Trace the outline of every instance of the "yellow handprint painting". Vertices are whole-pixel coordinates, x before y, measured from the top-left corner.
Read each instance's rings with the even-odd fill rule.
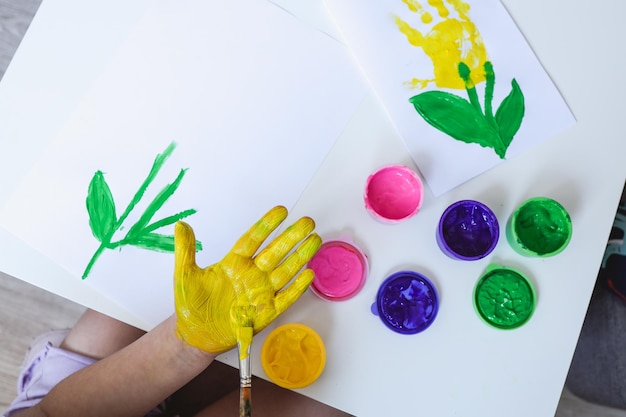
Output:
[[[439,195],[453,188],[558,133],[574,121],[564,101],[506,10],[498,0],[392,0],[370,1],[346,0],[338,1],[326,0],[327,9],[388,113],[433,194]]]
[[[394,20],[400,32],[404,34],[411,45],[422,49],[432,62],[434,71],[434,77],[430,79],[413,78],[410,82],[410,87],[424,89],[430,82],[441,88],[464,89],[466,84],[459,75],[458,66],[460,62],[466,63],[471,72],[471,80],[474,85],[485,81],[485,75],[482,69],[487,60],[487,52],[479,30],[469,17],[469,5],[462,1],[456,1],[450,2],[451,8],[445,5],[443,1],[428,0],[428,4],[435,10],[429,11],[419,1],[411,0],[402,0],[407,6],[408,10],[417,15],[420,26],[430,27],[426,33],[419,27],[415,27],[409,22],[398,16],[394,16]],[[437,19],[433,16],[435,12]]]
[[[429,0],[428,5],[435,9],[439,20],[425,35],[400,17],[395,16],[394,20],[400,32],[405,35],[410,44],[424,51],[433,64],[434,78],[429,80],[413,78],[410,82],[411,87],[422,89],[432,82],[438,87],[452,89],[466,89],[468,100],[446,91],[431,91],[413,96],[409,100],[424,120],[432,126],[451,137],[465,143],[474,143],[487,148],[492,148],[499,157],[504,159],[508,148],[521,125],[524,115],[524,96],[520,87],[516,80],[512,80],[511,91],[493,114],[493,96],[495,85],[495,75],[493,64],[488,60],[486,49],[476,25],[470,20],[468,4],[460,0],[449,1],[449,6],[440,0]],[[417,0],[402,0],[411,12],[419,15],[421,24],[428,25],[433,22],[433,16]],[[484,82],[484,103],[481,105],[476,86]]]

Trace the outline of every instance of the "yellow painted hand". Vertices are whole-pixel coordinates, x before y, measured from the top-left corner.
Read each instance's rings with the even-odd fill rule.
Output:
[[[268,212],[243,235],[220,262],[205,268],[198,267],[195,260],[196,241],[192,228],[184,222],[177,222],[175,229],[175,301],[178,336],[189,344],[209,353],[219,353],[230,349],[241,343],[245,349],[252,341],[252,334],[261,331],[296,301],[309,286],[315,274],[309,269],[301,270],[321,246],[321,238],[313,232],[315,224],[311,218],[303,217],[287,228],[256,255],[260,247],[267,238],[287,217],[287,209],[278,205]]]
[[[455,13],[452,13],[443,0],[428,0],[428,4],[438,13],[438,22],[433,25],[434,19],[431,13],[423,7],[419,0],[401,0],[408,5],[409,10],[419,15],[421,21],[420,26],[429,26],[430,30],[424,35],[420,30],[413,27],[407,22],[396,16],[395,21],[400,31],[404,34],[411,45],[421,48],[433,63],[434,79],[421,79],[413,78],[409,83],[412,88],[424,88],[433,81],[437,87],[463,90],[467,87],[471,87],[485,80],[484,64],[487,60],[487,53],[479,31],[469,17],[469,5],[461,0],[446,0]],[[459,75],[459,62],[464,62],[469,68],[471,72],[471,79],[468,85]]]

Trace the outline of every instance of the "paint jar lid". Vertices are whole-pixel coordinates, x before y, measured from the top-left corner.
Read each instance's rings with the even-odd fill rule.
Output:
[[[520,272],[514,269],[495,265],[490,265],[478,281],[474,291],[474,306],[479,316],[488,324],[499,329],[512,329],[520,327],[528,321],[534,312],[536,300],[536,295],[533,287],[529,280]]]
[[[261,361],[263,369],[271,381],[284,388],[292,389],[303,388],[313,383],[321,374],[325,366],[326,358],[326,352],[324,344],[318,333],[308,326],[300,323],[289,323],[280,326],[273,330],[265,339],[261,353]]]
[[[526,256],[548,257],[556,255],[564,250],[570,242],[572,234],[572,223],[569,213],[560,203],[553,199],[545,197],[536,197],[525,201],[513,212],[507,223],[506,232],[509,243],[516,252]]]
[[[379,169],[367,178],[364,194],[365,209],[376,219],[384,223],[397,223],[410,218],[416,214],[420,209],[423,197],[423,186],[421,180],[414,170],[404,165],[389,165]]]
[[[441,215],[436,236],[439,247],[445,254],[454,259],[471,261],[484,258],[494,250],[499,239],[499,223],[496,216],[488,206],[478,201],[472,200],[460,200],[450,205]]]
[[[333,301],[343,301],[354,297],[363,287],[367,278],[369,270],[367,256],[347,238],[339,240],[331,240],[324,242],[316,254],[308,263],[308,267],[314,271],[315,277],[311,285],[311,290],[322,299]]]
[[[439,304],[437,291],[432,282],[425,276],[413,271],[400,271],[389,276],[381,285],[378,291],[376,301],[372,306],[372,312],[379,316],[384,325],[395,332],[403,334],[415,334],[426,330],[433,322],[437,315]]]

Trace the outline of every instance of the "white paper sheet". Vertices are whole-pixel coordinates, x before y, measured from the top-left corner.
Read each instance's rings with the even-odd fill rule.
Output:
[[[338,1],[326,0],[325,3],[344,40],[350,47],[356,60],[380,98],[424,178],[435,196],[443,194],[479,174],[524,152],[530,148],[559,133],[574,123],[574,119],[563,99],[502,4],[497,0],[441,2],[441,13],[432,5],[438,2],[407,0],[370,1],[346,0]],[[427,38],[436,40],[435,32],[441,32],[447,23],[457,24],[464,31],[469,28],[468,22],[472,23],[478,30],[487,52],[487,59],[492,62],[496,78],[493,102],[493,113],[510,91],[513,78],[519,83],[525,99],[525,112],[521,126],[507,150],[505,158],[501,159],[491,148],[456,140],[431,126],[416,111],[409,98],[422,92],[436,90],[449,92],[467,100],[466,89],[438,88],[431,83],[421,90],[409,88],[412,78],[427,79],[434,77],[434,65],[426,49],[432,54],[447,54],[449,45],[442,37],[425,48],[411,44],[395,23],[397,16]],[[476,86],[481,107],[485,108],[484,97],[485,81]],[[472,48],[465,38],[457,47],[467,52]],[[433,20],[425,24],[421,19],[428,13]],[[468,13],[462,10],[467,5]]]
[[[181,1],[159,0],[149,10],[57,136],[0,211],[2,226],[77,276],[78,281],[99,244],[91,233],[85,202],[89,183],[94,173],[101,170],[114,198],[118,218],[146,177],[156,156],[174,141],[176,147],[116,237],[120,238],[133,225],[151,199],[183,169],[188,169],[178,189],[155,215],[154,221],[193,207],[198,213],[184,219],[192,225],[205,250],[198,254],[198,263],[205,266],[217,261],[243,232],[267,210],[277,204],[293,206],[367,91],[343,46],[325,34],[302,24],[293,16],[271,3],[248,0],[238,2],[187,0]],[[170,254],[127,246],[102,252],[84,282],[154,325],[173,311],[171,284],[174,257]],[[155,232],[173,234],[171,225]]]

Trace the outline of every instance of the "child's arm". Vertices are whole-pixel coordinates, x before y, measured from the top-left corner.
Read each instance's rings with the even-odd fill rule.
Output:
[[[130,345],[114,354],[79,371],[60,382],[39,404],[18,414],[18,417],[93,416],[119,417],[145,415],[162,401],[205,369],[213,360],[215,356],[190,346],[176,336],[176,318],[172,316]]]
[[[287,228],[257,254],[263,243],[287,217],[287,209],[278,205],[270,210],[246,232],[220,262],[205,268],[200,267],[195,263],[196,241],[192,228],[181,221],[175,227],[174,297],[176,314],[125,348],[71,375],[61,382],[36,406],[19,414],[20,417],[125,416],[145,415],[149,411],[204,370],[218,354],[233,348],[239,341],[248,345],[252,342],[252,334],[261,331],[300,297],[313,279],[313,270],[303,269],[321,245],[321,238],[313,232],[315,224],[311,218],[303,217]]]

